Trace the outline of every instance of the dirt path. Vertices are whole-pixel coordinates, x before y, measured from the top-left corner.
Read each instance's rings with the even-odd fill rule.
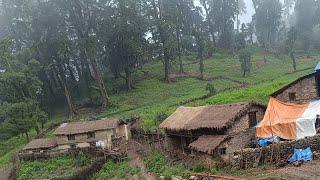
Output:
[[[266,171],[261,170],[260,173],[258,172],[253,173],[243,176],[248,178],[246,179],[280,179],[301,180],[316,180],[320,179],[320,160],[316,160],[314,161],[308,162],[304,164],[299,167],[295,167],[292,165],[287,165],[286,167],[278,169],[272,170],[264,170]]]
[[[9,179],[10,171],[12,167],[11,163],[10,165],[2,166],[0,166],[0,180],[7,180]]]
[[[154,180],[156,179],[154,175],[150,173],[148,173],[142,157],[141,158],[141,153],[144,154],[148,152],[141,152],[143,151],[147,151],[150,149],[148,148],[147,148],[142,145],[134,140],[130,140],[127,145],[126,147],[128,159],[129,159],[128,165],[131,167],[138,167],[142,170],[141,171],[139,175],[136,175],[130,178],[130,180],[137,180],[141,178],[148,180]]]

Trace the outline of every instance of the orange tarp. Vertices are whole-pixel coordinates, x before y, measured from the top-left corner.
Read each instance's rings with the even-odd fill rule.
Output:
[[[268,138],[276,135],[282,137],[280,138],[289,139],[296,139],[297,135],[297,131],[296,124],[297,119],[301,117],[301,116],[309,105],[309,103],[302,104],[300,105],[288,103],[284,103],[274,98],[271,98],[268,105],[264,118],[257,127],[257,137],[260,138]]]

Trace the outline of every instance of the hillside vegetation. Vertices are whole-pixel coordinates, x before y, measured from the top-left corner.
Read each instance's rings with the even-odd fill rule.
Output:
[[[161,80],[162,69],[160,68],[161,64],[156,62],[148,64],[144,70],[148,72],[148,76],[141,78],[143,75],[138,73],[136,78],[140,79],[133,90],[128,92],[125,91],[114,94],[110,97],[113,103],[113,107],[104,109],[98,116],[101,117],[111,117],[128,118],[133,116],[137,116],[141,117],[143,121],[142,126],[147,130],[151,130],[158,129],[158,126],[162,119],[158,117],[170,115],[175,109],[181,105],[188,106],[196,106],[214,104],[221,104],[239,102],[244,102],[254,100],[266,104],[271,93],[299,77],[310,73],[317,62],[318,55],[311,58],[307,58],[303,56],[299,57],[297,63],[298,70],[294,72],[291,66],[290,61],[287,57],[279,58],[269,55],[267,63],[263,63],[263,56],[258,52],[256,52],[253,59],[253,71],[246,77],[242,77],[240,66],[237,57],[224,53],[216,53],[212,59],[208,59],[204,61],[206,66],[205,73],[209,80],[200,80],[197,78],[178,78],[173,82],[168,84]],[[0,142],[0,166],[7,164],[10,160],[11,156],[26,144],[26,139],[22,136],[17,136],[5,141]],[[27,163],[23,165],[23,170],[22,174],[27,174],[28,169],[33,167],[40,168],[39,172],[46,171],[46,169],[40,170],[47,165],[39,165],[39,161],[34,163]],[[200,98],[208,94],[206,87],[207,83],[213,83],[217,91],[216,95],[206,98]],[[199,68],[197,64],[185,65],[186,72],[197,72]],[[62,118],[55,118],[50,121],[47,124],[60,120]],[[32,131],[29,136],[34,137],[36,131]],[[52,131],[45,136],[50,137]],[[191,62],[194,60],[190,58],[186,58]],[[46,164],[51,163],[49,160]]]
[[[150,73],[145,79],[137,83],[135,89],[129,92],[122,92],[112,95],[111,99],[114,104],[112,108],[105,109],[98,117],[112,117],[127,118],[133,116],[140,116],[143,120],[143,127],[149,130],[158,128],[157,116],[165,114],[170,115],[179,105],[190,106],[196,106],[210,104],[221,104],[239,102],[244,102],[254,100],[266,104],[271,93],[301,76],[311,73],[317,62],[317,55],[311,58],[307,58],[303,56],[299,57],[297,63],[298,71],[293,71],[289,58],[285,56],[276,58],[273,54],[268,56],[268,61],[264,64],[262,54],[257,51],[252,59],[253,69],[249,76],[243,77],[241,71],[239,60],[235,57],[229,54],[223,53],[216,53],[213,58],[205,60],[205,73],[209,80],[200,80],[196,78],[181,78],[170,84],[161,81],[161,75],[162,71],[160,63],[149,64],[145,70]],[[213,83],[218,93],[214,96],[203,99],[200,98],[207,94],[206,85],[209,83]],[[185,65],[185,71],[190,72],[198,72],[199,66],[198,64]],[[193,59],[188,58],[191,62]]]

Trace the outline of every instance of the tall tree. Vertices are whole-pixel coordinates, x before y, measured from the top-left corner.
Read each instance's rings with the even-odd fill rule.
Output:
[[[289,54],[292,61],[292,63],[294,71],[296,71],[297,67],[296,69],[296,61],[295,57],[294,52],[295,43],[297,39],[297,30],[293,27],[291,27],[289,32],[288,33],[286,42],[287,50]]]
[[[1,125],[4,130],[11,135],[16,135],[20,133],[24,133],[29,141],[28,131],[32,128],[35,128],[39,132],[38,124],[39,120],[40,109],[38,105],[38,97],[42,90],[41,87],[42,84],[38,77],[40,66],[39,62],[31,58],[29,49],[17,52],[13,51],[13,46],[10,40],[5,39],[0,41],[0,57],[1,61],[0,66],[6,70],[0,73],[0,99],[6,103],[0,105],[1,112],[1,116],[4,120]]]
[[[246,5],[244,1],[245,0],[237,0],[238,8],[236,16],[237,28],[237,29],[238,34],[240,29],[240,24],[239,15],[246,14]]]
[[[135,70],[144,62],[147,43],[145,38],[145,34],[147,31],[147,24],[144,17],[142,12],[138,11],[142,9],[141,5],[142,1],[132,0],[118,0],[113,2],[114,3],[110,5],[115,7],[113,10],[114,14],[113,14],[111,19],[104,27],[110,29],[106,34],[106,43],[105,45],[108,49],[108,58],[111,66],[111,70],[117,78],[119,76],[126,80],[126,84],[127,90],[133,89],[133,79],[132,75]],[[112,24],[111,27],[107,25]]]
[[[203,81],[204,77],[204,56],[205,46],[206,28],[204,20],[203,22],[203,18],[201,15],[200,9],[195,9],[193,13],[193,35],[195,38],[197,47],[197,51],[199,62],[200,77]]]
[[[107,5],[108,5],[109,1],[100,1],[90,2],[82,0],[60,0],[59,4],[61,9],[67,14],[66,21],[71,24],[74,32],[77,38],[80,52],[81,56],[88,71],[93,74],[94,79],[97,83],[101,99],[100,97],[102,107],[105,107],[110,104],[108,95],[107,94],[104,81],[102,76],[101,69],[99,65],[98,60],[102,60],[98,58],[98,38],[96,37],[97,23],[101,17],[98,13],[102,9]]]
[[[192,17],[193,9],[195,8],[192,0],[174,0],[174,1],[176,5],[176,11],[174,11],[176,19],[174,20],[175,24],[175,28],[177,43],[177,52],[179,63],[179,72],[182,73],[184,72],[183,68],[182,55],[182,41],[181,43],[182,36],[189,35],[191,32],[191,24],[192,24],[190,20]]]
[[[253,0],[255,9],[256,12],[254,16],[256,33],[258,38],[259,43],[261,44],[265,51],[265,55],[268,50],[272,47],[276,38],[276,34],[278,31],[280,24],[281,17],[282,11],[282,5],[280,1],[278,0]],[[266,61],[266,56],[264,56],[264,60]]]
[[[314,17],[316,10],[316,1],[314,0],[297,0],[295,6],[295,11],[294,11],[296,19],[296,23],[295,26],[298,32],[298,38],[301,43],[305,54],[309,54],[309,49],[311,45],[312,39],[312,35],[314,24]]]
[[[175,37],[174,33],[175,29],[174,23],[175,17],[174,13],[176,9],[176,5],[174,1],[168,0],[150,0],[150,6],[149,8],[151,17],[150,18],[152,21],[152,26],[151,24],[152,30],[152,36],[155,42],[160,44],[162,51],[161,56],[163,56],[164,72],[164,79],[167,83],[171,81],[169,76],[170,74],[171,68],[171,62],[173,57],[175,53],[175,42],[174,44]]]

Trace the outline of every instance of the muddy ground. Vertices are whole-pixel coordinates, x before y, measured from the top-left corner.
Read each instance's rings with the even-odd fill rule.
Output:
[[[266,179],[279,179],[300,180],[316,180],[320,179],[320,160],[316,160],[309,162],[305,163],[298,167],[296,167],[292,165],[288,165],[284,167],[280,168],[275,168],[277,167],[262,169],[264,168],[250,170],[243,175],[241,175],[241,178],[246,179],[261,179],[259,180]]]

